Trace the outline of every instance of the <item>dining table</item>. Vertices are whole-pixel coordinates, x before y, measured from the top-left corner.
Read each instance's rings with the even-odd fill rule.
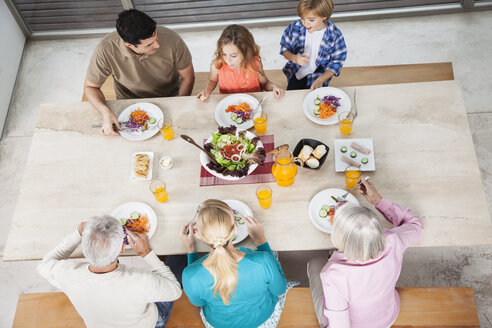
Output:
[[[258,183],[200,186],[200,151],[179,137],[183,133],[201,142],[219,129],[215,117],[216,106],[226,95],[211,95],[203,104],[195,96],[107,101],[108,105],[117,116],[128,106],[140,102],[155,103],[173,121],[174,139],[168,141],[158,133],[146,140],[131,141],[119,136],[103,136],[93,125],[101,122],[101,117],[89,102],[57,103],[41,105],[3,257],[4,261],[40,259],[78,227],[79,223],[95,216],[108,214],[125,202],[142,202],[153,208],[157,217],[157,228],[149,243],[158,255],[183,254],[187,251],[179,239],[183,226],[192,219],[198,205],[207,199],[235,199],[247,204],[257,219],[263,223],[266,237],[272,249],[279,251],[327,250],[333,246],[329,234],[319,230],[311,221],[308,212],[310,201],[317,193],[328,188],[346,189],[344,172],[335,172],[334,145],[335,139],[372,138],[376,170],[362,173],[362,177],[369,176],[383,197],[412,210],[413,215],[423,221],[424,235],[414,247],[492,245],[492,225],[459,80],[433,82],[347,87],[341,89],[352,99],[356,96],[357,113],[351,134],[342,136],[337,125],[320,125],[309,120],[303,112],[303,100],[310,90],[286,91],[285,95],[277,100],[270,91],[262,106],[268,117],[266,135],[273,135],[274,145],[288,144],[291,151],[302,138],[309,138],[324,142],[329,148],[327,159],[318,171],[299,167],[293,185],[284,188],[273,182],[265,183],[272,188],[272,206],[266,210],[259,206],[255,193]],[[153,178],[165,181],[169,199],[164,204],[157,201],[149,188],[150,181],[131,181],[132,155],[137,152],[154,152]],[[173,165],[169,170],[161,169],[157,160],[164,156],[172,157]],[[375,207],[356,191],[352,193],[362,206]],[[249,237],[238,245],[255,248]],[[198,242],[198,251],[209,251],[206,244]],[[83,257],[80,246],[71,256]],[[259,100],[265,93],[249,94]],[[393,227],[380,216],[385,228]],[[125,254],[133,254],[130,249]]]

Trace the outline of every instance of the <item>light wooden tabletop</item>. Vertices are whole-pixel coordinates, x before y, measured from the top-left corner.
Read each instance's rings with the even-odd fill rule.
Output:
[[[259,207],[255,194],[257,184],[199,187],[200,162],[198,150],[177,137],[168,142],[158,134],[146,141],[134,142],[118,137],[103,137],[91,125],[101,120],[89,103],[42,104],[3,260],[39,259],[76,228],[79,222],[95,215],[108,214],[122,203],[133,201],[143,202],[153,207],[158,217],[158,228],[150,243],[158,254],[175,254],[186,252],[177,237],[182,225],[193,216],[197,204],[209,198],[242,200],[251,208],[255,216],[264,223],[267,238],[274,250],[305,250],[326,249],[332,246],[329,235],[317,230],[308,217],[308,204],[316,193],[327,188],[344,188],[344,174],[335,172],[332,148],[321,170],[299,169],[293,185],[287,188],[271,183],[273,194],[273,206],[266,210]],[[492,244],[492,228],[459,81],[367,86],[357,87],[358,114],[350,138],[373,138],[376,170],[368,173],[383,197],[411,208],[424,224],[424,237],[417,246],[436,246]],[[292,150],[301,138],[314,138],[333,148],[334,139],[342,138],[337,126],[321,126],[309,121],[302,112],[303,98],[309,91],[291,91],[278,101],[270,94],[263,107],[268,113],[268,134],[274,134],[276,146],[287,142]],[[175,135],[186,134],[199,141],[218,129],[214,116],[215,105],[225,96],[215,94],[203,105],[193,97],[156,98],[146,100],[161,107],[175,121]],[[166,182],[170,200],[162,204],[157,202],[149,190],[149,182],[133,182],[129,181],[132,152],[155,151],[154,176]],[[165,171],[159,168],[156,160],[164,155],[171,156],[174,161],[173,169]],[[145,100],[109,101],[110,107],[118,114],[128,105]],[[354,194],[362,205],[370,206],[361,195]],[[355,88],[343,88],[350,97]],[[199,243],[199,250],[208,250],[205,245]],[[253,246],[249,238],[242,245]],[[73,256],[82,256],[78,249]],[[263,94],[252,94],[259,99]]]

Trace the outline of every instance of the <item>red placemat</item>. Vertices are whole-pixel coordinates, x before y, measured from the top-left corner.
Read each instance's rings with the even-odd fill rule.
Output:
[[[271,170],[273,163],[273,154],[267,155],[267,156],[263,165],[259,165],[251,174],[241,179],[237,180],[224,180],[217,177],[208,172],[203,166],[200,166],[201,170],[200,175],[200,186],[228,185],[235,184],[246,184],[261,183],[274,182],[275,180],[271,172]],[[265,135],[259,137],[261,141],[266,152],[268,152],[274,149],[274,135]]]

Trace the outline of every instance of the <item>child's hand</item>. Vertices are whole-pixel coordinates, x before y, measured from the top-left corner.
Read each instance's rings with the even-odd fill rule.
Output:
[[[318,79],[315,80],[312,84],[310,88],[310,90],[312,90],[322,87],[324,82],[318,78]]]
[[[285,90],[281,88],[276,85],[274,85],[273,90],[272,90],[274,95],[277,99],[281,97],[285,94]]]
[[[197,96],[197,98],[198,98],[200,102],[206,102],[206,99],[207,101],[209,95],[204,92],[206,91],[204,91],[200,92]]]
[[[301,66],[306,65],[309,63],[309,55],[295,55],[295,63],[296,63]]]

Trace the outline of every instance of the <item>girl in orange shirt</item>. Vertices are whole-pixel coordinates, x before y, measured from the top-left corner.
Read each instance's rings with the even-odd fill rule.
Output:
[[[219,90],[221,94],[258,92],[263,91],[273,91],[276,98],[280,97],[286,92],[275,84],[268,80],[264,72],[259,55],[259,46],[256,44],[252,35],[244,26],[234,25],[230,25],[224,29],[217,43],[217,48],[214,59],[211,64],[209,77],[204,91],[200,92],[197,96],[201,102],[205,101],[219,83]]]

